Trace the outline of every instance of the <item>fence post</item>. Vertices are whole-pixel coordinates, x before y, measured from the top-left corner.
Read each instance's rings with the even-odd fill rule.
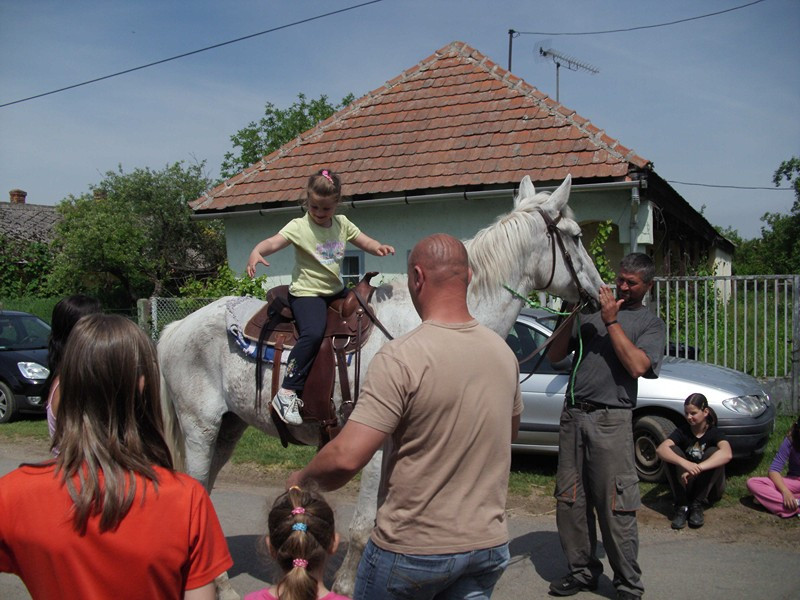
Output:
[[[141,298],[137,300],[137,319],[139,327],[143,329],[152,338],[151,305],[150,298]]]

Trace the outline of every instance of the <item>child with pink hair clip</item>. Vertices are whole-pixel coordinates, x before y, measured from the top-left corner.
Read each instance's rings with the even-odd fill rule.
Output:
[[[329,591],[324,585],[323,576],[327,558],[337,552],[339,537],[335,530],[333,510],[323,497],[317,493],[294,486],[275,500],[268,516],[268,532],[265,542],[270,555],[280,566],[284,576],[275,585],[246,595],[244,600],[351,600],[346,597]]]

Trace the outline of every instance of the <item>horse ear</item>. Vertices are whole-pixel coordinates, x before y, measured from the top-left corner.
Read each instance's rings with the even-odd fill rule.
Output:
[[[569,199],[571,188],[571,176],[569,173],[562,183],[550,196],[546,204],[547,207],[552,209],[555,213],[560,213],[562,209],[566,206]]]
[[[514,201],[514,208],[518,207],[522,199],[529,198],[535,195],[536,191],[531,179],[528,175],[525,175],[521,181],[518,193]]]

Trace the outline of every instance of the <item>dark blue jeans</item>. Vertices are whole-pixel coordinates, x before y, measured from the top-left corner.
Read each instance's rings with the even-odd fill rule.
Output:
[[[300,297],[289,294],[289,304],[294,316],[298,333],[298,339],[296,344],[289,354],[286,371],[282,386],[286,389],[293,390],[299,394],[303,389],[310,370],[322,342],[327,320],[327,309],[331,302],[346,295],[348,290],[346,288],[332,296],[307,296]]]
[[[495,547],[454,554],[422,555],[400,554],[381,549],[370,540],[365,549],[358,567],[354,596],[354,600],[378,600],[382,599],[401,600],[489,600],[497,582],[510,561],[508,543]]]

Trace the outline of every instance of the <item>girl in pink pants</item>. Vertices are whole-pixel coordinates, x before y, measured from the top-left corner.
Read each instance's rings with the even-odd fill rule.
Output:
[[[768,477],[756,477],[748,479],[747,486],[756,501],[769,511],[781,517],[787,518],[800,515],[800,418],[792,426],[782,443],[768,471]],[[788,462],[788,471],[786,476],[780,475]]]

